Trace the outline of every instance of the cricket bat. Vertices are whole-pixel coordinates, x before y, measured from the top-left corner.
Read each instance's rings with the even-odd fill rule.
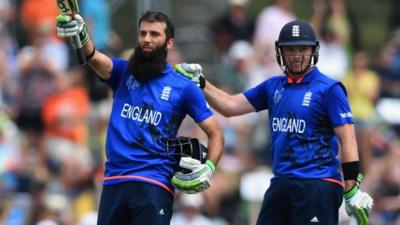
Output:
[[[74,16],[72,15],[79,13],[79,11],[78,0],[57,0],[58,9],[60,14],[64,15],[68,15],[72,17]],[[80,39],[78,35],[77,35],[73,37],[76,44],[76,53],[78,58],[78,62],[83,66],[86,62],[86,57],[82,48],[82,45]]]

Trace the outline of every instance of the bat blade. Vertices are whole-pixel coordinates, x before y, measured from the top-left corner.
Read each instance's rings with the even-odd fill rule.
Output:
[[[61,14],[65,15],[69,15],[79,13],[79,8],[78,1],[76,0],[57,0],[58,9],[60,13]]]

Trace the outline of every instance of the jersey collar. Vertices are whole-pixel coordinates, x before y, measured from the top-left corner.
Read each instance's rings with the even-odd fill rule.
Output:
[[[172,72],[173,70],[172,66],[168,63],[167,63],[163,71],[163,74],[167,74]]]
[[[286,75],[285,83],[286,85],[291,84],[300,84],[307,83],[311,82],[318,72],[319,72],[317,68],[315,66],[311,71],[304,75],[303,77],[296,81],[294,81],[291,77],[287,76]]]

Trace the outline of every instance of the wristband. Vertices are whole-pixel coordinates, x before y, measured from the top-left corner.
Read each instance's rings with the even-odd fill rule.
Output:
[[[354,161],[350,162],[346,162],[342,163],[342,168],[344,180],[357,180],[358,175],[360,172],[360,165],[359,161]]]
[[[204,76],[200,75],[199,80],[199,85],[200,89],[204,90],[202,89],[204,89],[206,84],[206,80]]]
[[[93,45],[93,49],[91,53],[89,55],[85,56],[86,58],[86,62],[87,62],[91,59],[92,59],[95,54],[96,50],[95,45]]]

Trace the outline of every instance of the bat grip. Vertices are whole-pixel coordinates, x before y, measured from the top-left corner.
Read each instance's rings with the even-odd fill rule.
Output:
[[[81,65],[85,65],[86,63],[86,57],[84,52],[82,46],[79,36],[80,35],[77,35],[72,38],[76,39],[74,41],[75,44],[76,42],[76,52],[79,64]]]

